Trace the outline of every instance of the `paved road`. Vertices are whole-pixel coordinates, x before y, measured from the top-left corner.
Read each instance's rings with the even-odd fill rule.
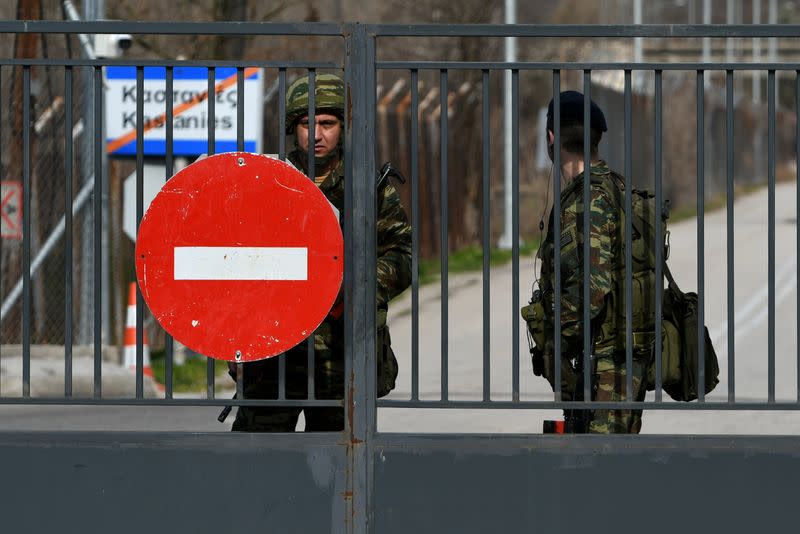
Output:
[[[761,401],[767,398],[767,198],[765,190],[737,200],[735,224],[735,395],[739,401]],[[0,429],[148,430],[228,431],[232,416],[224,425],[215,421],[219,408],[0,406]],[[797,397],[797,265],[795,187],[791,184],[780,184],[776,193],[776,257],[776,399],[794,401]],[[482,282],[480,272],[450,276],[449,297],[449,398],[454,399],[480,399],[482,394]],[[428,410],[380,409],[378,417],[379,431],[540,433],[542,420],[561,416],[557,411],[525,410]],[[800,434],[800,412],[650,411],[645,414],[644,433]],[[721,362],[721,383],[708,400],[726,400],[728,393],[726,227],[725,211],[706,215],[705,261],[706,320]],[[512,321],[520,321],[518,310],[511,307],[512,276],[510,264],[491,270],[491,382],[492,400],[511,399]],[[438,282],[421,289],[420,326],[420,390],[422,399],[440,398],[440,290]],[[692,220],[670,225],[672,249],[669,264],[684,292],[697,289],[696,223]],[[392,306],[390,317],[394,347],[400,361],[399,383],[391,398],[401,399],[410,397],[410,341],[411,335],[410,294],[406,294]],[[519,353],[521,399],[549,400],[553,396],[545,380],[532,376],[523,326],[520,322]],[[532,258],[523,258],[521,265],[520,302],[528,300],[534,269]],[[231,391],[222,391],[218,396],[228,396]]]

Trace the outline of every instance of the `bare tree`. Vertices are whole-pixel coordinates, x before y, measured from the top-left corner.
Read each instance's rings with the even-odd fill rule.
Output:
[[[182,56],[188,59],[241,59],[246,57],[252,36],[216,36],[196,34],[183,39],[172,36],[134,36],[135,45],[139,47],[138,55],[147,54],[162,58],[171,58]],[[263,22],[273,20],[281,14],[290,4],[289,0],[279,0],[272,2],[251,2],[247,0],[179,0],[171,4],[172,18],[179,20],[194,21],[209,20],[209,13],[211,21],[240,21]],[[162,19],[163,4],[152,0],[143,0],[135,3],[116,3],[110,7],[109,17],[126,20]],[[133,50],[130,55],[137,55],[137,50]]]

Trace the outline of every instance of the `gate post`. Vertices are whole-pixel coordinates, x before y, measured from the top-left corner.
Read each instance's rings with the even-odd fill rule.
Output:
[[[345,438],[347,442],[347,464],[345,500],[345,531],[354,534],[367,534],[370,530],[372,511],[370,506],[372,487],[372,470],[371,439],[376,427],[376,375],[375,371],[376,267],[376,213],[374,133],[375,78],[375,49],[374,36],[368,36],[365,26],[357,23],[343,24],[345,42],[345,204],[344,215],[345,237],[345,273],[344,277],[345,301],[345,411]]]

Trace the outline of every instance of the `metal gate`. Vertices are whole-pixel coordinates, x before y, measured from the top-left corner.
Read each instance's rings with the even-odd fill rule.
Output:
[[[776,372],[777,304],[785,269],[776,276],[776,237],[776,147],[783,138],[794,153],[796,175],[782,183],[800,183],[800,63],[497,61],[380,60],[382,44],[390,39],[588,38],[597,39],[797,38],[798,26],[409,26],[346,24],[159,23],[7,21],[0,24],[2,34],[69,34],[327,36],[344,40],[341,62],[281,61],[174,61],[2,58],[0,68],[19,73],[22,99],[21,154],[22,195],[21,282],[16,312],[21,319],[21,393],[0,392],[0,404],[11,406],[172,408],[256,405],[342,406],[346,413],[343,433],[278,435],[195,432],[34,430],[0,431],[0,464],[5,482],[0,501],[13,532],[37,532],[81,526],[91,531],[138,532],[142,530],[212,532],[229,529],[263,532],[357,532],[630,531],[670,532],[677,528],[750,532],[766,524],[790,527],[794,522],[794,484],[800,474],[800,438],[796,435],[692,435],[610,436],[588,435],[557,436],[534,433],[379,431],[382,414],[393,410],[489,413],[512,409],[520,420],[534,413],[573,407],[641,408],[647,415],[663,411],[766,414],[800,409],[800,350],[788,354],[796,374]],[[137,221],[142,219],[143,68],[165,66],[168,95],[178,66],[209,68],[208,94],[216,94],[214,69],[235,66],[238,88],[238,148],[243,148],[244,67],[260,67],[276,73],[279,108],[276,128],[283,124],[287,70],[340,70],[346,81],[345,323],[347,384],[344,401],[227,399],[216,397],[214,367],[210,360],[206,395],[201,398],[173,394],[171,342],[166,340],[166,389],[157,399],[144,396],[142,300],[137,307],[137,364],[134,395],[109,397],[103,392],[103,246],[103,111],[100,98],[93,99],[94,150],[82,186],[92,203],[91,247],[83,246],[92,264],[92,392],[86,396],[73,393],[73,261],[73,212],[80,197],[73,182],[73,83],[79,72],[89,73],[94,96],[103,93],[102,66],[133,65],[137,73]],[[521,247],[520,174],[527,172],[520,151],[544,132],[519,139],[527,102],[521,102],[520,79],[532,72],[545,72],[548,80],[544,103],[571,83],[593,97],[612,84],[596,85],[597,72],[616,72],[621,80],[622,117],[608,117],[620,136],[607,149],[627,178],[649,175],[659,203],[664,198],[664,78],[674,70],[692,74],[697,97],[685,114],[694,116],[696,156],[696,248],[687,252],[695,259],[700,308],[705,311],[706,277],[705,182],[707,73],[724,78],[725,170],[725,284],[724,372],[714,398],[701,394],[695,403],[670,403],[657,387],[653,400],[612,403],[570,402],[527,395],[520,352],[524,331],[518,315],[525,289]],[[408,78],[408,192],[414,246],[409,315],[407,390],[376,401],[375,322],[375,173],[381,116],[375,90],[389,73]],[[32,69],[59,68],[64,75],[64,259],[65,316],[62,391],[54,396],[37,395],[32,377],[32,298],[42,245],[32,246],[31,134],[36,125],[30,106]],[[736,344],[734,198],[735,155],[734,82],[740,71],[767,72],[766,204],[766,266],[757,275],[766,280],[765,301],[749,313],[766,315],[766,349],[751,356],[765,363],[766,398],[737,399]],[[468,183],[449,171],[462,153],[452,154],[450,124],[459,96],[451,80],[462,72],[472,72],[472,102],[480,102],[479,128],[468,131],[480,138],[478,242],[481,248],[480,325],[451,324],[450,234],[453,187]],[[492,293],[492,75],[503,72],[510,76],[511,140],[511,287],[507,294]],[[422,191],[435,192],[435,235],[439,256],[439,354],[422,352],[420,259]],[[634,111],[644,101],[652,104],[652,156],[648,173],[633,165],[640,135],[634,136]],[[451,392],[452,368],[472,356],[479,361],[480,376],[474,391]],[[792,82],[795,109],[776,118],[776,78]],[[511,349],[500,352],[489,302],[499,297]],[[479,351],[454,354],[449,343],[468,328],[481,333]],[[438,162],[420,162],[420,131],[435,132],[439,145]],[[436,95],[420,100],[421,76],[437,81],[439,114],[427,115],[419,107],[436,102]],[[165,99],[164,123],[169,137],[175,116],[173,100]],[[437,392],[420,386],[432,377],[422,367],[435,359]],[[502,382],[510,388],[498,394],[496,358],[504,362]],[[172,144],[168,136],[165,179],[172,174]],[[652,87],[652,100],[643,99],[639,80]],[[209,121],[209,153],[214,151],[214,125]],[[278,153],[285,158],[285,139],[278,134]],[[214,98],[207,98],[208,116],[214,117]],[[554,179],[552,194],[558,200],[561,184]],[[13,290],[3,287],[4,309]],[[422,188],[422,179],[436,183],[429,191]],[[723,139],[711,138],[716,152]],[[797,321],[787,328],[796,337]]]

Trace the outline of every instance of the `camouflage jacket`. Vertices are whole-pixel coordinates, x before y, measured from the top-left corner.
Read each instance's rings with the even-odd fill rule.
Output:
[[[597,332],[608,330],[600,327],[606,320],[605,314],[607,299],[619,297],[615,294],[621,285],[616,278],[622,253],[620,214],[614,200],[600,184],[601,179],[613,175],[605,162],[601,161],[591,168],[590,207],[590,316]],[[579,174],[561,193],[561,233],[559,240],[561,255],[561,323],[564,355],[574,356],[583,350],[583,257],[583,190],[584,174]],[[553,332],[552,319],[555,279],[554,274],[555,252],[553,211],[551,210],[547,235],[537,254],[542,262],[540,282],[544,300],[544,307],[550,314],[550,326],[545,332]],[[594,349],[597,356],[608,356],[625,349],[598,339]]]
[[[411,284],[411,229],[397,191],[391,183],[387,182],[378,193],[377,218],[377,299],[378,317],[376,323],[379,328],[385,325],[387,307],[390,300],[404,291]],[[344,213],[344,161],[340,160],[337,166],[320,185],[320,189],[340,213]],[[307,174],[306,156],[300,149],[296,149],[287,156],[290,162]],[[326,324],[333,319],[329,315]]]

